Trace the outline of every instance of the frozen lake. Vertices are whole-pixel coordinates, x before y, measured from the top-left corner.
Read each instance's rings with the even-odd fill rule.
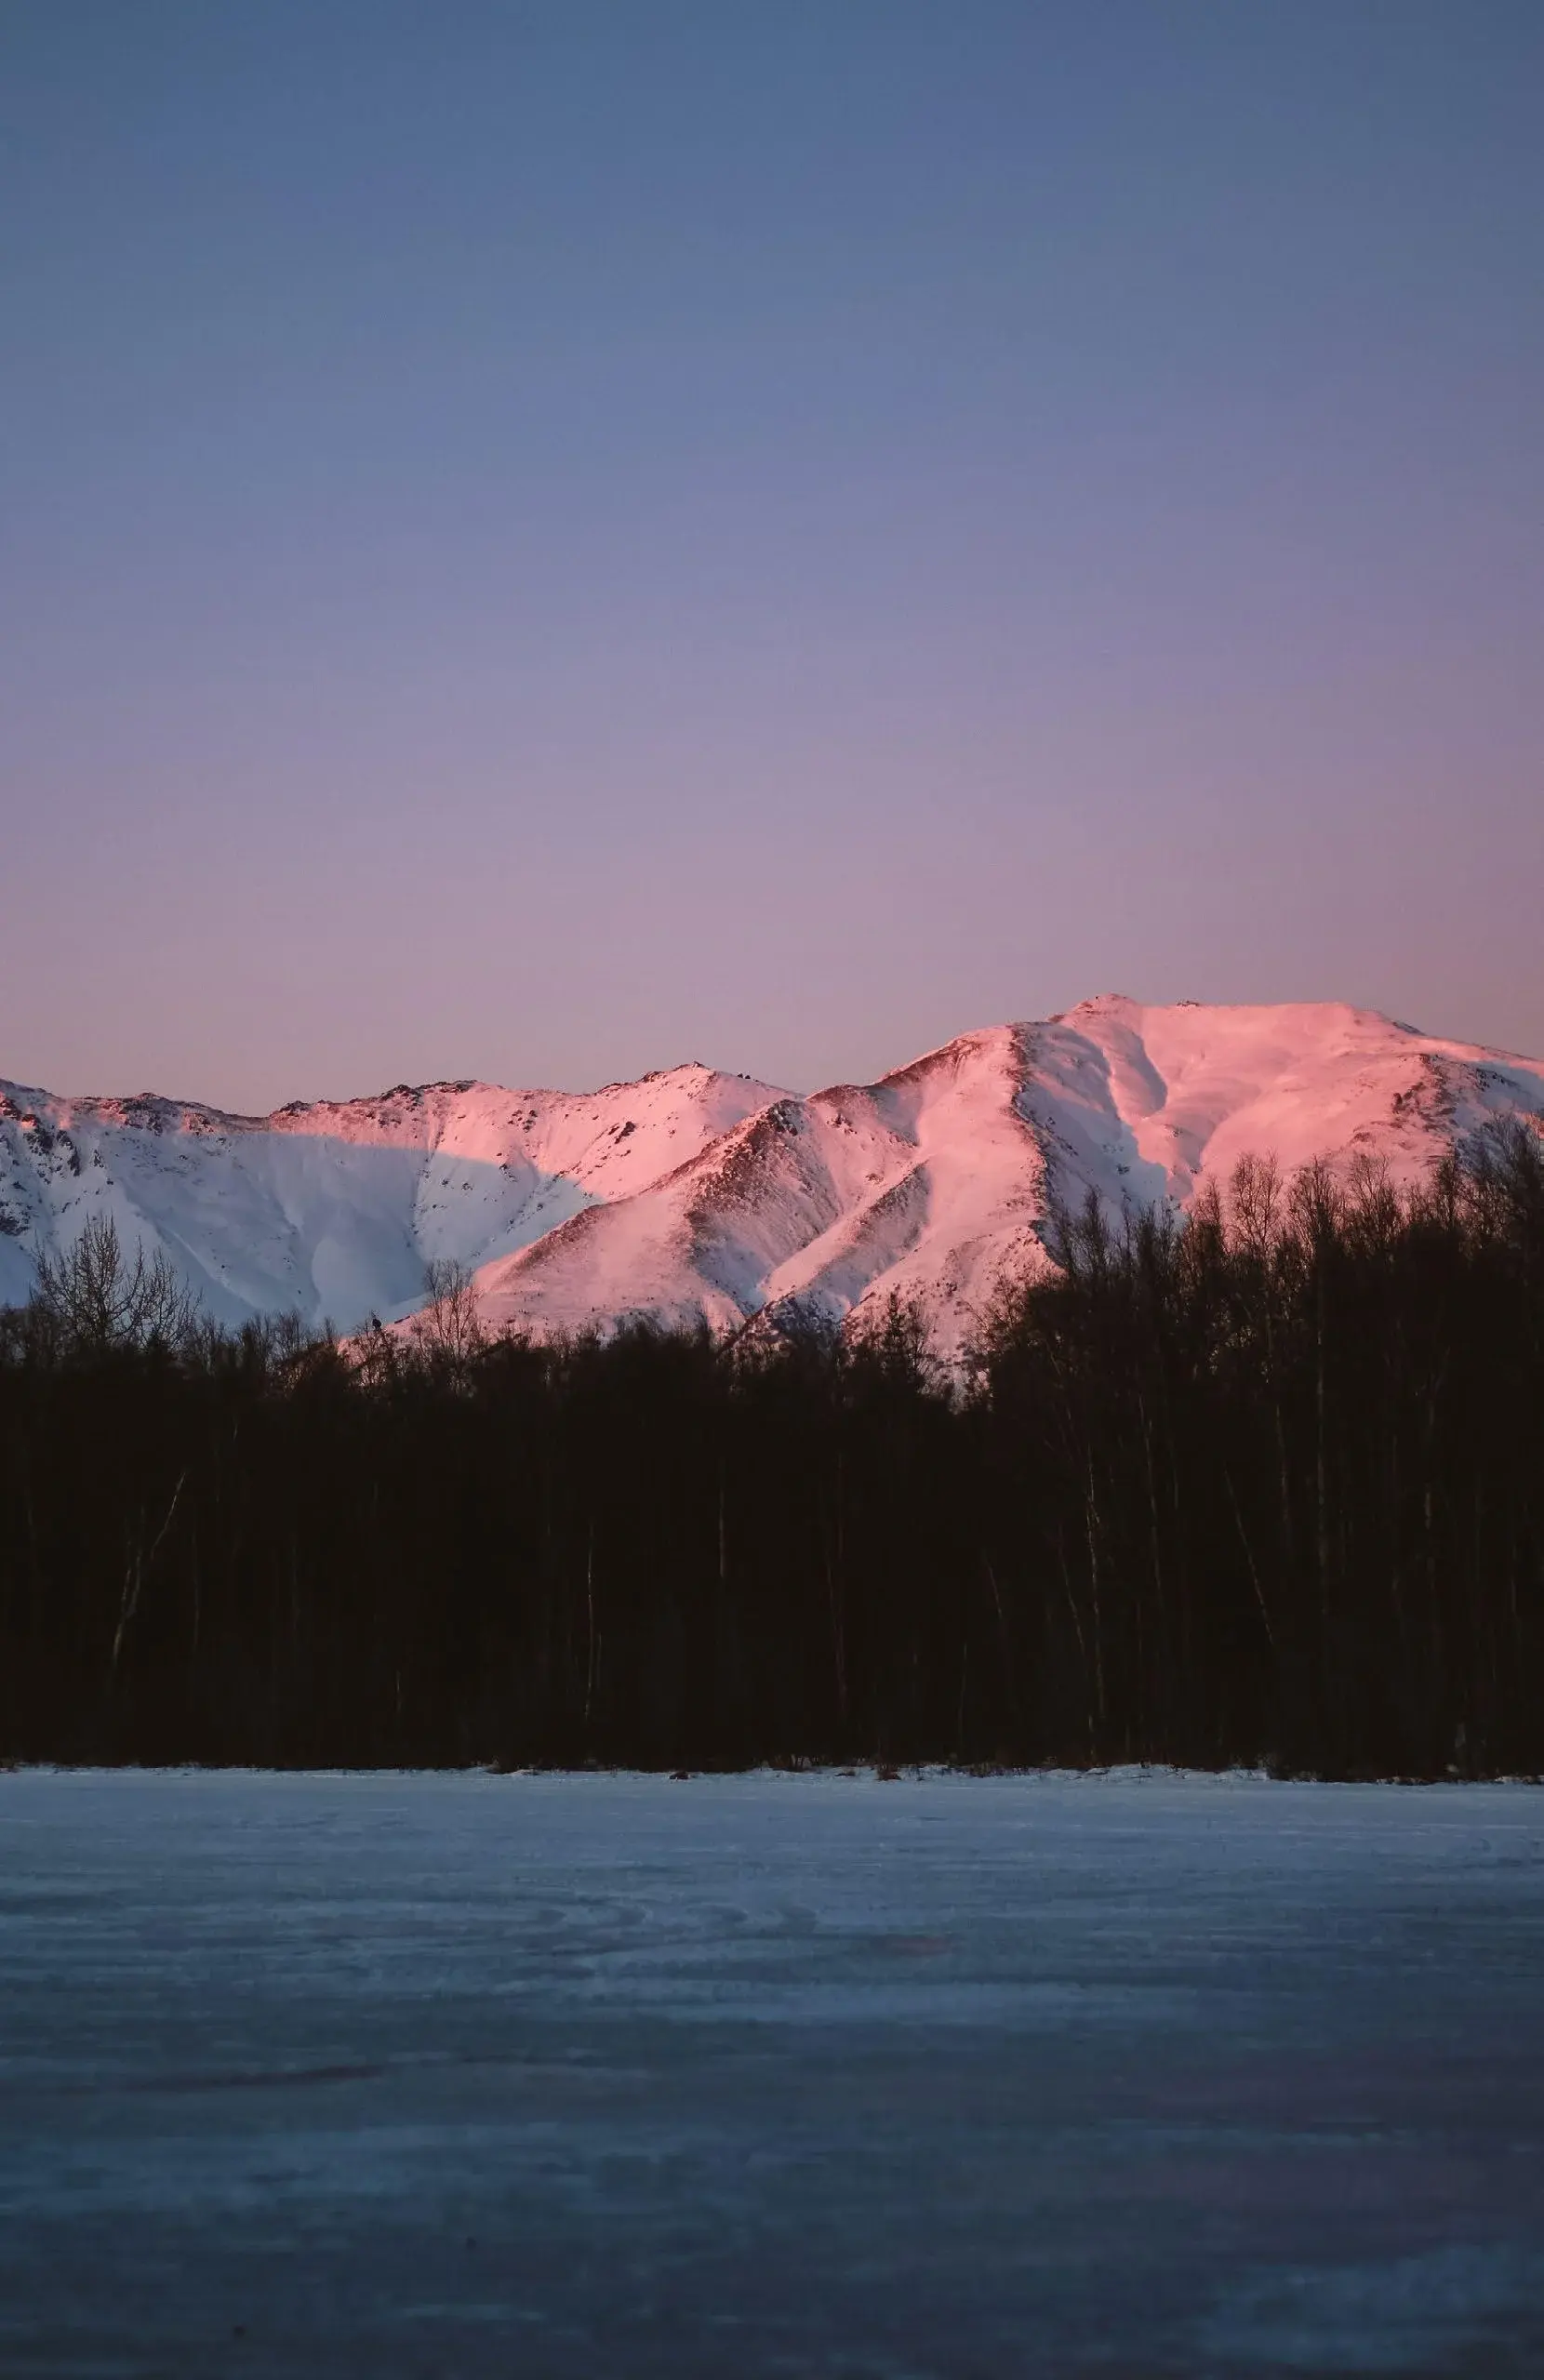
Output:
[[[1544,2372],[1544,1796],[1524,1788],[1318,1788],[1199,1779],[288,1777],[18,1774],[0,1775],[0,2373],[109,2375],[722,2380],[818,2373],[824,2380],[1014,2380],[1038,2374],[1455,2373],[1484,2380]]]

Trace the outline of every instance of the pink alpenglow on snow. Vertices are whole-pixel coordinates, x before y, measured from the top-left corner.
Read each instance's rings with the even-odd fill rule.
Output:
[[[165,1251],[213,1316],[227,1323],[286,1310],[346,1330],[406,1318],[423,1301],[425,1265],[449,1258],[471,1272],[485,1322],[539,1334],[648,1322],[733,1332],[761,1315],[864,1328],[897,1296],[919,1304],[941,1355],[957,1355],[1005,1279],[1045,1266],[1044,1228],[1053,1200],[1079,1203],[1092,1189],[1111,1215],[1161,1203],[1182,1208],[1247,1152],[1272,1153],[1284,1169],[1370,1154],[1404,1183],[1497,1120],[1518,1115],[1544,1130],[1544,1062],[1433,1037],[1374,1013],[1334,1004],[1151,1006],[1112,994],[1050,1019],[973,1030],[870,1084],[832,1086],[805,1097],[692,1064],[582,1095],[448,1082],[246,1117],[153,1097],[71,1098],[0,1084],[0,1302],[27,1296],[39,1253],[69,1246],[94,1215],[112,1215],[126,1243]]]

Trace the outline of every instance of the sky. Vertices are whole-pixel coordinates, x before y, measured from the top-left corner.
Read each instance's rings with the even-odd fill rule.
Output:
[[[0,0],[0,1074],[66,1092],[153,1089],[245,1109],[446,1076],[580,1086],[695,1057],[798,1088],[872,1076],[973,1025],[1050,1014],[1101,991],[1155,1001],[1346,998],[1454,1036],[1544,1053],[1544,12],[1536,0]]]

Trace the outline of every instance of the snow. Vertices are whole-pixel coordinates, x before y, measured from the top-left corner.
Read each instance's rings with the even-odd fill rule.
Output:
[[[1252,1007],[1151,1006],[1109,995],[1050,1020],[973,1031],[869,1085],[840,1085],[804,1097],[694,1065],[584,1095],[443,1083],[353,1101],[297,1105],[259,1120],[154,1097],[71,1100],[0,1084],[0,1300],[27,1295],[38,1250],[70,1244],[93,1212],[112,1214],[126,1240],[163,1247],[220,1320],[286,1309],[346,1330],[407,1314],[421,1301],[426,1260],[451,1257],[473,1270],[486,1320],[539,1331],[611,1325],[631,1315],[732,1331],[759,1317],[795,1313],[861,1328],[895,1296],[920,1303],[941,1353],[956,1355],[1005,1279],[1044,1267],[1043,1228],[1053,1193],[1077,1203],[1092,1188],[1111,1213],[1167,1200],[1181,1207],[1247,1152],[1274,1153],[1284,1167],[1372,1154],[1405,1182],[1498,1115],[1544,1116],[1544,1063],[1427,1036],[1373,1013],[1329,1003]]]
[[[1012,1778],[180,1775],[24,1773],[0,1776],[0,2363],[7,2374],[501,2375],[909,2375],[1447,2373],[1518,2374],[1544,2368],[1544,1800],[1529,1787],[1341,1788],[1151,1775]]]

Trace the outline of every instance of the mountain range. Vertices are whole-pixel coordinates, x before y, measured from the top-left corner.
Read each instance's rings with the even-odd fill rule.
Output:
[[[1054,1199],[1080,1203],[1092,1189],[1109,1210],[1188,1202],[1245,1152],[1273,1153],[1284,1168],[1371,1154],[1404,1182],[1498,1118],[1521,1115],[1544,1131],[1544,1062],[1433,1037],[1375,1013],[1332,1003],[1261,1006],[1151,1005],[1107,994],[1049,1019],[972,1030],[874,1082],[800,1094],[694,1063],[587,1093],[512,1090],[469,1080],[397,1087],[373,1097],[291,1104],[261,1118],[155,1096],[71,1097],[0,1082],[0,1304],[28,1296],[38,1253],[67,1248],[93,1215],[112,1216],[125,1243],[165,1252],[212,1316],[226,1323],[286,1310],[345,1332],[408,1316],[423,1300],[427,1262],[449,1258],[471,1272],[485,1321],[544,1333],[646,1319],[731,1331],[760,1316],[861,1327],[896,1293],[921,1305],[940,1354],[957,1354],[1005,1277],[1045,1267],[1044,1228]]]

